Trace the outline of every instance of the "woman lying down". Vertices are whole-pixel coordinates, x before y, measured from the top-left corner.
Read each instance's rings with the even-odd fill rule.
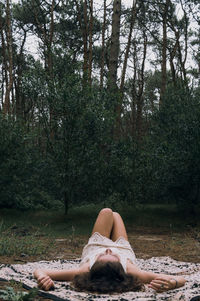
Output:
[[[138,291],[143,290],[145,284],[159,293],[178,288],[185,285],[186,280],[181,276],[158,274],[142,270],[136,265],[136,260],[134,252],[130,245],[124,223],[119,213],[115,212],[108,208],[105,208],[100,211],[93,228],[92,235],[89,239],[88,243],[84,248],[82,254],[82,259],[79,267],[77,268],[66,270],[48,270],[38,269],[34,271],[34,275],[37,280],[39,289],[49,290],[54,287],[54,280],[61,281],[69,281],[73,282],[74,287],[79,291],[93,292],[98,293],[120,293],[130,291]]]

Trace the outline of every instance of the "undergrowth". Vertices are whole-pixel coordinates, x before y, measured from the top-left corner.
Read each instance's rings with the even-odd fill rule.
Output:
[[[35,297],[37,296],[38,292],[38,290],[37,289],[33,289],[28,292],[18,291],[16,292],[13,287],[7,286],[6,289],[4,289],[0,290],[0,298],[2,298],[2,300],[9,301],[32,301],[36,300]]]
[[[35,232],[30,231],[26,228],[20,227],[15,225],[11,227],[6,227],[6,225],[4,225],[3,221],[1,221],[0,226],[0,256],[7,256],[18,255],[23,256],[38,255],[45,254],[48,250],[49,249],[52,242],[52,240],[47,238],[46,240],[41,240],[39,239],[39,235],[37,231]]]

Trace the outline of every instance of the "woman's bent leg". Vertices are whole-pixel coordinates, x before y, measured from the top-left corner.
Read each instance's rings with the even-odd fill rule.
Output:
[[[93,228],[92,233],[98,232],[102,235],[106,237],[110,238],[112,229],[113,227],[113,213],[111,209],[109,208],[105,208],[100,211]]]
[[[127,241],[128,239],[128,238],[125,226],[123,221],[122,218],[119,213],[115,212],[113,212],[113,226],[111,235],[111,239],[114,241],[116,241],[120,236],[124,237]]]

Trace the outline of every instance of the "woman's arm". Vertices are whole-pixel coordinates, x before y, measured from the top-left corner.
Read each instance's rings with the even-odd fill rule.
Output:
[[[38,269],[34,271],[34,276],[37,280],[38,283],[38,287],[44,290],[49,290],[49,289],[54,287],[54,284],[52,280],[65,281],[69,281],[73,280],[75,276],[88,270],[88,266],[84,265],[78,268],[67,270],[52,270]]]
[[[156,277],[150,282],[149,287],[152,288],[158,292],[161,292],[178,288],[184,286],[186,282],[186,280],[184,277],[180,276],[169,275],[161,274],[156,274]]]
[[[47,270],[39,269],[34,271],[34,277],[37,279],[38,285],[39,288],[45,290],[49,290],[49,289],[54,287],[54,282],[51,280],[69,281],[73,280],[74,277],[80,272],[79,269],[63,270]]]
[[[131,275],[136,277],[143,283],[148,283],[150,287],[154,289],[159,292],[161,292],[173,289],[178,288],[184,285],[186,281],[182,276],[178,276],[161,274],[155,274],[157,273],[143,271],[133,264],[128,264],[127,267],[127,273],[131,274]]]
[[[80,269],[78,268],[75,269],[65,270],[47,270],[39,269],[34,271],[34,275],[36,279],[37,279],[42,276],[49,276],[52,280],[65,281],[72,281],[76,274],[78,274],[80,271]]]

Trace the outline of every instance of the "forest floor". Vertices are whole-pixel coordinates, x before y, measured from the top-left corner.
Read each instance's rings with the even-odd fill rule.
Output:
[[[132,227],[130,225],[127,229],[129,240],[134,250],[136,257],[145,259],[158,256],[169,256],[176,260],[192,262],[200,262],[200,234],[198,229],[192,229],[185,231],[169,233],[168,229],[162,228],[148,228],[141,226]],[[82,250],[88,239],[88,235],[78,235],[75,237],[71,237],[67,238],[63,236],[55,239],[46,237],[43,235],[38,237],[39,240],[45,244],[49,244],[53,245],[47,254],[35,255],[30,255],[24,254],[7,256],[7,255],[0,256],[0,263],[23,263],[42,260],[67,259],[71,259],[80,258]]]
[[[154,226],[150,227],[128,223],[127,229],[129,240],[135,252],[137,258],[147,259],[152,257],[169,256],[176,260],[188,262],[200,263],[200,234],[199,227],[188,227],[180,229],[176,228],[176,229],[166,226]],[[82,250],[88,239],[89,235],[85,233],[79,233],[75,234],[72,230],[72,234],[65,235],[62,230],[59,234],[51,236],[41,232],[37,234],[37,239],[46,249],[41,252],[41,254],[30,255],[26,251],[16,254],[4,254],[0,255],[0,263],[23,263],[44,260],[71,259],[80,258]],[[27,228],[25,233],[22,228],[16,227],[9,228],[17,235],[19,241],[29,234]],[[10,283],[0,282],[0,289],[10,286]],[[36,299],[45,301],[50,300],[39,297]],[[14,288],[19,290],[22,288]]]
[[[176,260],[192,262],[200,262],[200,245],[199,232],[196,230],[192,230],[183,232],[169,233],[168,229],[154,228],[138,227],[128,227],[128,232],[129,240],[135,252],[137,258],[142,258],[144,259],[156,256],[169,256]],[[16,256],[0,256],[0,263],[23,263],[42,260],[65,259],[71,259],[80,258],[82,249],[87,242],[88,237],[85,235],[80,235],[77,237],[72,239],[72,238],[61,237],[54,240],[53,247],[47,254],[30,256],[23,254]],[[4,288],[10,284],[4,282],[0,282],[0,289]],[[43,236],[42,236],[38,238],[44,242],[49,239]],[[41,297],[37,297],[37,300],[50,301],[50,299],[46,299]]]

